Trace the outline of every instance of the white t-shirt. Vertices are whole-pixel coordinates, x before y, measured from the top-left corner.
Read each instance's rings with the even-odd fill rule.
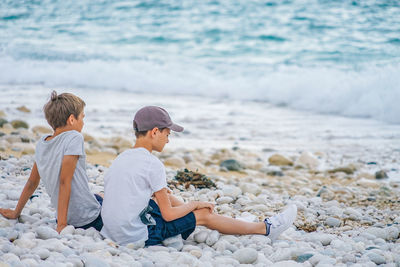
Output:
[[[88,184],[88,177],[86,173],[86,167],[84,145],[84,139],[81,133],[73,130],[64,132],[47,141],[45,139],[49,136],[43,136],[38,142],[36,146],[35,156],[35,160],[41,180],[44,185],[46,190],[50,197],[52,206],[56,209],[58,208],[58,202],[60,182],[60,173],[63,159],[65,155],[77,155],[79,156],[71,183],[71,190],[67,218],[67,223],[76,227],[83,226],[92,222],[98,217],[101,207],[94,195],[91,191]]]
[[[104,179],[104,188],[105,194],[101,213],[104,225],[101,231],[102,235],[122,245],[144,241],[148,239],[147,225],[143,224],[139,216],[140,212],[147,206],[152,195],[163,188],[167,187],[165,167],[159,159],[144,148],[135,148],[124,151],[116,158],[109,169],[106,173]]]

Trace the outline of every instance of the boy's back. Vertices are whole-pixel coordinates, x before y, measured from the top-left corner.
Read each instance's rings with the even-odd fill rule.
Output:
[[[166,179],[165,168],[159,159],[153,155],[145,148],[133,148],[122,153],[116,158],[107,172],[104,179],[105,183],[104,190],[114,197],[110,198],[105,197],[102,208],[102,213],[104,224],[101,232],[104,236],[113,240],[121,244],[124,244],[148,240],[148,234],[147,226],[143,224],[139,216],[140,212],[147,207],[148,201],[151,197],[153,193],[167,186]]]
[[[60,181],[59,177],[62,165],[63,157],[67,155],[75,155],[79,156],[71,184],[71,194],[69,204],[67,219],[68,224],[76,226],[83,226],[93,221],[99,216],[100,210],[100,205],[90,190],[88,184],[88,178],[86,172],[85,160],[84,143],[83,136],[78,132],[73,130],[64,132],[49,140],[45,140],[48,136],[43,136],[36,145],[35,159],[40,177],[47,191],[50,196],[53,207],[57,208],[59,195]]]

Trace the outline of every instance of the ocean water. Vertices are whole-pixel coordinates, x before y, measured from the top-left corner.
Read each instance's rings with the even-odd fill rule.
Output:
[[[320,113],[369,118],[396,124],[400,123],[400,1],[299,0],[265,1],[88,1],[10,1],[0,1],[0,85],[21,85],[32,84],[60,88],[94,88],[98,90],[114,90],[173,95],[179,94],[262,101],[281,106]]]

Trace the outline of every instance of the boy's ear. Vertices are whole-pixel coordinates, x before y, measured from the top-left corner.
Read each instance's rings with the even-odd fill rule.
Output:
[[[72,114],[68,117],[67,121],[67,125],[72,125],[75,121],[76,119],[74,115]]]
[[[151,136],[155,136],[158,130],[158,129],[159,128],[155,127],[149,132],[151,132]]]

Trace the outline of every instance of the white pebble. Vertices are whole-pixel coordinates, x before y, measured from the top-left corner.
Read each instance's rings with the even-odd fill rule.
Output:
[[[206,230],[202,230],[200,231],[194,235],[194,240],[198,243],[205,243],[205,240],[206,242],[208,236],[208,232]]]
[[[339,227],[341,225],[341,221],[339,219],[332,217],[328,217],[325,222],[328,226],[335,227]]]
[[[233,202],[233,198],[226,196],[222,197],[221,197],[216,200],[217,204],[222,205],[220,204],[225,204]]]
[[[208,236],[205,243],[209,246],[212,246],[218,241],[219,237],[219,232],[214,230],[208,235]]]
[[[251,264],[256,261],[258,257],[258,253],[255,249],[249,248],[244,248],[236,250],[233,255],[235,259],[239,261],[242,264]]]
[[[36,234],[38,238],[46,240],[46,239],[55,238],[59,238],[59,234],[53,229],[49,227],[45,226],[41,226],[36,229]]]
[[[60,233],[61,236],[70,235],[74,234],[75,230],[74,226],[70,225],[67,225]]]

